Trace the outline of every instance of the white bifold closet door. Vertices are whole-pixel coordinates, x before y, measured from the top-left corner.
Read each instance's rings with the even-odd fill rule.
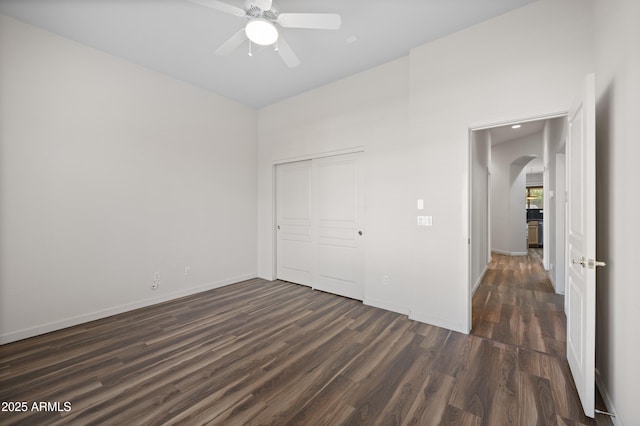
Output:
[[[277,268],[277,278],[309,286],[316,289],[360,300],[364,298],[363,281],[363,213],[364,209],[362,159],[362,153],[354,153],[283,164],[276,166]]]

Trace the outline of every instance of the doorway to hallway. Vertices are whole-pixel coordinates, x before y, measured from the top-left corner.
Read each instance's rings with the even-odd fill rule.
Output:
[[[469,202],[469,328],[472,326],[472,297],[486,272],[494,253],[510,256],[526,256],[529,246],[542,247],[542,264],[549,274],[551,283],[556,293],[564,294],[565,268],[564,238],[565,230],[565,204],[564,153],[567,130],[567,117],[564,112],[543,117],[525,119],[517,122],[470,129],[469,146],[470,159],[469,164],[470,193]],[[539,194],[528,194],[531,187],[540,188]],[[540,199],[535,198],[536,203],[532,203],[528,196],[539,195]]]

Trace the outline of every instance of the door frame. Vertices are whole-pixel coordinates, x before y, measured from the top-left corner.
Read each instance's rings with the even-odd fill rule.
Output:
[[[277,204],[277,182],[276,169],[278,165],[316,159],[347,154],[360,153],[365,153],[365,146],[356,146],[350,148],[328,151],[278,159],[273,161],[271,165],[271,185],[273,189],[271,194],[272,212],[271,236],[272,246],[271,254],[272,276],[272,281],[277,280]],[[367,157],[363,156],[363,161]]]
[[[467,185],[468,251],[467,262],[468,277],[467,294],[467,322],[468,332],[470,333],[473,326],[472,321],[473,277],[472,263],[473,255],[473,245],[471,241],[473,233],[473,207],[472,202],[473,172],[472,144],[474,143],[473,134],[474,131],[487,130],[497,127],[556,118],[568,116],[568,110],[563,110],[540,115],[527,116],[523,118],[514,117],[501,120],[491,121],[469,126],[467,130],[468,131],[467,144],[468,153],[467,160],[467,172],[468,176]],[[489,225],[488,241],[489,249],[489,259],[491,256],[491,229]],[[548,257],[548,251],[547,244],[543,244],[543,255]],[[491,222],[490,211],[490,198],[487,213],[489,222]],[[489,174],[491,175],[491,169],[489,166]]]

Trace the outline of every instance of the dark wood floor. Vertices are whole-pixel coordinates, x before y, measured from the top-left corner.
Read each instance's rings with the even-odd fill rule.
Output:
[[[564,296],[555,293],[547,274],[542,265],[542,249],[529,249],[529,256],[507,256],[493,253],[491,262],[485,275],[473,298],[473,327],[472,334],[508,344],[564,358],[566,354],[566,318],[564,312]]]
[[[74,425],[245,424],[268,424],[335,425],[339,424],[392,425],[592,425],[596,422],[584,417],[559,344],[564,332],[549,324],[564,323],[556,314],[543,319],[534,302],[555,313],[562,302],[546,290],[538,298],[539,286],[517,272],[536,267],[498,256],[474,300],[476,326],[469,336],[408,320],[406,316],[362,305],[356,301],[319,292],[297,285],[256,279],[14,343],[0,347],[0,401],[28,401],[30,411],[34,402],[60,402],[63,412],[0,413],[0,424],[25,425],[70,424]],[[506,280],[534,295],[523,300]],[[71,403],[70,411],[64,411],[66,400]],[[504,302],[512,302],[511,313]]]

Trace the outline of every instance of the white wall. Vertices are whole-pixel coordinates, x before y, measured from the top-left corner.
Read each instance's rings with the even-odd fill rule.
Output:
[[[526,169],[528,164],[536,158],[542,156],[543,148],[543,136],[541,132],[536,134],[527,136],[493,146],[491,152],[492,194],[491,207],[492,215],[491,219],[492,223],[492,250],[501,254],[514,255],[525,255],[527,250],[526,196]]]
[[[2,156],[0,162],[0,342],[7,342],[182,295],[256,276],[256,111],[220,97],[0,15],[0,139]],[[152,292],[150,288],[155,270],[161,273],[160,288]],[[185,266],[191,266],[192,276],[184,277]]]
[[[489,215],[490,205],[489,199],[490,193],[489,185],[491,180],[489,174],[491,159],[491,135],[489,130],[479,130],[471,132],[471,197],[471,274],[470,278],[471,292],[475,292],[483,277],[490,259]]]
[[[640,349],[637,327],[640,322],[640,288],[637,269],[640,235],[640,222],[638,215],[640,204],[636,189],[640,174],[637,162],[640,157],[640,132],[637,127],[640,110],[640,28],[637,21],[640,14],[640,3],[635,0],[595,0],[595,29],[597,120],[596,128],[597,210],[597,258],[607,262],[607,266],[597,270],[597,306],[596,359],[599,386],[610,408],[616,411],[616,424],[636,425],[640,418],[637,388],[640,378],[640,365],[637,360]]]

